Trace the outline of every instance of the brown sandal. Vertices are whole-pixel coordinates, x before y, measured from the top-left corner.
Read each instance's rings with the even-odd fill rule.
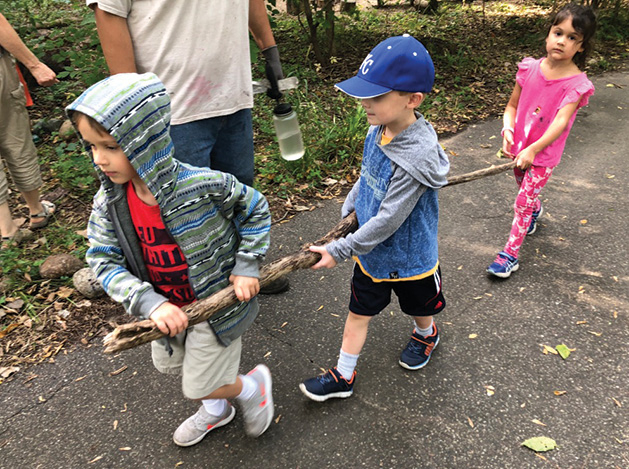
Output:
[[[43,220],[36,222],[32,222],[28,225],[30,229],[38,229],[47,226],[51,218],[55,211],[56,205],[53,203],[42,199],[41,204],[43,208],[43,211],[37,214],[30,215],[31,220],[38,218],[43,218]]]

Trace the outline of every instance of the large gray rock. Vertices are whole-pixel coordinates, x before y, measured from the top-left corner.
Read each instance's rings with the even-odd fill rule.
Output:
[[[80,269],[84,266],[84,262],[72,255],[68,254],[59,254],[48,257],[40,267],[40,276],[44,278],[53,279],[59,278],[65,276],[70,276]]]

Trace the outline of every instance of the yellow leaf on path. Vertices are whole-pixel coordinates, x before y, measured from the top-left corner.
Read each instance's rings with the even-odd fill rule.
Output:
[[[554,390],[554,394],[557,396],[560,396],[566,394],[567,391],[560,391],[556,390],[555,392]]]
[[[583,320],[581,321],[577,321],[576,324],[578,325],[587,324],[587,321]]]
[[[553,347],[546,345],[542,345],[544,354],[552,353],[553,354],[558,355],[558,354],[557,350]]]
[[[272,354],[273,353],[269,351],[269,352],[266,353],[263,358],[266,358]]]
[[[614,402],[618,407],[622,407],[622,404],[617,399],[612,397],[612,399]]]
[[[537,419],[533,419],[532,422],[538,425],[545,426],[547,425],[545,424],[539,420]]]
[[[280,413],[276,419],[275,418],[275,423],[278,424],[281,419],[282,415]]]
[[[92,460],[87,463],[90,464],[91,464],[98,461],[99,460],[103,458],[102,454],[101,456],[98,456]]]
[[[325,307],[322,305],[316,310],[319,311]]]
[[[285,322],[279,327],[281,328],[285,327],[288,323],[289,322]]]
[[[584,219],[580,220],[580,222],[583,226],[584,225],[588,223],[588,220],[587,219]]]
[[[180,461],[176,463],[175,466],[176,467],[178,467],[184,464],[184,462],[182,461]]]
[[[472,420],[470,419],[472,418],[467,417],[468,423],[472,429],[473,427],[474,429],[474,424]]]
[[[473,297],[474,300],[479,300],[483,298],[483,296],[476,296],[478,297]]]
[[[114,431],[117,430],[118,424],[118,420],[114,420],[113,425],[113,429]]]
[[[600,337],[602,334],[603,333],[592,331],[588,331],[589,333],[598,337]]]
[[[467,337],[470,339],[474,339],[478,337],[478,334],[472,333],[474,334],[471,334]]]
[[[131,451],[131,447],[122,447],[118,449],[121,451]]]

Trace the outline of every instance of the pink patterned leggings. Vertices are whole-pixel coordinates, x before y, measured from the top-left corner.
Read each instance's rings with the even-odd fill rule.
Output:
[[[541,204],[538,198],[540,192],[547,182],[552,174],[553,168],[537,166],[531,166],[525,172],[518,168],[514,169],[515,180],[519,187],[519,191],[514,204],[514,209],[515,213],[509,238],[503,251],[516,258],[517,258],[521,246],[530,224],[533,211],[540,210]]]

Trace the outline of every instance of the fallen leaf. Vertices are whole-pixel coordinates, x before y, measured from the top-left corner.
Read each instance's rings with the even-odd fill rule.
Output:
[[[127,403],[124,403],[123,409],[120,412],[122,413],[127,412]]]
[[[474,424],[472,420],[470,419],[472,418],[467,417],[468,423],[472,429],[473,427],[474,429]]]
[[[483,296],[479,296],[472,298],[475,300],[479,300],[483,298]]]
[[[564,344],[560,344],[555,347],[555,348],[558,353],[564,360],[568,358],[570,354],[571,350]]]
[[[285,327],[288,323],[287,321],[283,323],[280,327],[281,328]]]
[[[554,390],[554,394],[557,396],[560,396],[566,394],[567,391],[560,391],[556,390],[555,392]]]
[[[271,353],[270,351],[266,353],[263,358],[266,358],[271,355],[272,351]]]
[[[46,402],[46,400],[43,396],[39,396],[38,399],[41,402]]]
[[[114,420],[113,425],[113,429],[114,431],[117,430],[118,424],[118,420]]]
[[[472,334],[471,334],[467,337],[470,339],[474,339],[478,337],[478,335],[474,333]]]
[[[14,373],[20,370],[20,368],[18,367],[0,367],[0,377],[4,379],[5,378],[7,378]]]
[[[579,221],[581,222],[580,223],[583,225],[587,224],[588,223],[587,219],[583,219]]]
[[[24,301],[21,299],[17,299],[15,300],[5,304],[4,307],[10,309],[15,310],[16,312],[20,310],[24,304]]]
[[[4,330],[0,331],[0,339],[2,339],[8,334],[15,329],[21,325],[18,323],[13,323],[9,325],[8,325]]]
[[[545,461],[549,460],[543,455],[538,453],[534,454],[539,458]]]
[[[543,452],[551,450],[557,447],[556,443],[552,438],[542,436],[530,438],[523,442],[522,445],[536,452]]]
[[[122,447],[118,449],[121,451],[131,451],[131,447]]]
[[[615,178],[615,175],[607,174],[606,173],[606,177],[609,179],[611,179]]]
[[[83,376],[76,379],[75,378],[75,382],[81,381],[82,380],[88,376],[86,375]]]
[[[495,394],[495,389],[494,387],[490,385],[485,385],[487,386],[484,386],[486,390],[486,394],[489,396],[491,396]]]
[[[589,331],[588,331],[589,333],[598,337],[599,337],[603,334],[601,332]]]
[[[532,422],[538,425],[545,426],[547,425],[545,424],[539,420],[537,419],[533,419]]]
[[[325,307],[322,305],[316,310],[319,311]]]
[[[276,419],[275,418],[275,423],[278,424],[281,419],[282,415],[280,413]]]
[[[558,351],[553,347],[546,345],[542,345],[543,349],[543,353],[546,354],[551,353],[557,355],[558,353]]]
[[[125,371],[128,367],[129,366],[125,365],[123,366],[117,370],[113,371],[109,373],[109,376],[115,376]]]
[[[103,458],[102,454],[101,456],[97,456],[97,457],[88,462],[88,464],[91,464],[98,461],[99,460]]]
[[[180,461],[176,463],[175,466],[176,467],[178,467],[184,464],[184,462],[182,461]]]
[[[577,321],[576,324],[579,325],[583,324],[587,324],[587,321],[585,320],[581,320],[583,321]]]
[[[617,399],[612,397],[612,399],[614,402],[618,407],[622,407],[622,404]]]

